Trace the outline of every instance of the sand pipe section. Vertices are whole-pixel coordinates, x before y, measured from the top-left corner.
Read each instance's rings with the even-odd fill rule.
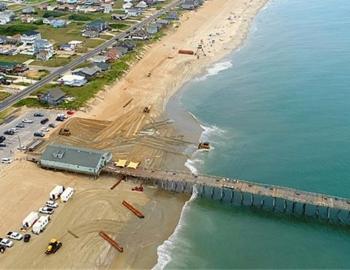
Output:
[[[124,200],[122,203],[122,204],[132,212],[138,217],[140,218],[144,218],[144,217],[143,213],[142,213],[130,204]]]
[[[108,236],[105,232],[101,231],[100,230],[99,235],[110,244],[121,253],[123,252],[123,247],[121,246],[115,241]]]

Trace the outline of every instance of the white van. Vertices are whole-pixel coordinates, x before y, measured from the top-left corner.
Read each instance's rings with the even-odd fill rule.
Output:
[[[31,227],[39,218],[39,213],[37,212],[32,212],[23,220],[22,224],[23,228],[27,229]]]
[[[62,202],[66,202],[72,197],[74,193],[74,189],[70,187],[67,187],[61,195],[60,197]]]
[[[32,228],[32,232],[35,234],[39,234],[44,231],[44,230],[48,224],[50,219],[50,216],[41,216],[33,226]]]
[[[59,198],[60,196],[64,191],[64,186],[58,185],[50,192],[49,198],[50,196],[50,200],[55,200]]]
[[[9,164],[13,161],[12,160],[11,158],[4,157],[6,158],[2,158],[1,161],[1,163],[5,164]]]

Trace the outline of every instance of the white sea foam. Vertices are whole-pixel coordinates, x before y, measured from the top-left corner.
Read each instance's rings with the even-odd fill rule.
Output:
[[[224,132],[224,130],[214,125],[212,126],[208,126],[200,125],[203,130],[202,135],[201,133],[200,141],[207,141],[214,137],[222,135]]]
[[[153,268],[153,270],[163,270],[166,266],[172,259],[171,255],[174,248],[174,243],[178,237],[178,235],[181,230],[185,224],[186,215],[189,210],[189,204],[197,198],[198,194],[198,192],[196,186],[194,186],[191,198],[186,202],[182,210],[178,224],[175,229],[173,233],[169,238],[168,240],[164,241],[164,243],[157,248],[157,252],[158,258],[157,263]]]
[[[193,173],[191,174],[198,175],[198,166],[202,164],[203,164],[204,161],[201,159],[187,159],[186,163],[185,161],[185,166]],[[194,155],[195,157],[195,154]]]
[[[195,80],[200,81],[206,80],[208,77],[217,75],[218,74],[221,72],[230,68],[233,66],[231,62],[232,61],[222,61],[224,62],[220,62],[216,63],[211,67],[207,69],[207,73],[204,75],[200,77],[195,79]]]

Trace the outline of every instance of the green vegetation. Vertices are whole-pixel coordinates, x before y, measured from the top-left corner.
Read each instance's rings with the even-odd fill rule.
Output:
[[[7,55],[0,55],[0,61],[9,62],[15,62],[22,63],[30,59],[32,59],[32,57],[27,55],[18,54],[16,55],[11,55],[13,56]]]
[[[37,60],[32,62],[31,64],[34,65],[48,67],[59,67],[67,64],[72,61],[72,59],[75,57],[61,58],[57,57],[53,57],[47,61],[43,61]]]
[[[62,28],[53,28],[52,26],[48,25],[41,25],[38,27],[38,31],[42,32],[42,37],[52,42],[53,41],[55,42],[58,47],[61,44],[66,43],[72,40],[82,40],[85,38],[81,36],[81,31],[80,33],[81,27],[76,23],[72,23],[67,26]]]
[[[90,48],[94,48],[103,43],[104,41],[105,43],[105,40],[99,39],[86,39],[86,40],[83,45],[85,47]]]
[[[4,100],[5,99],[10,96],[11,96],[11,94],[7,92],[1,91],[0,92],[0,101]]]
[[[20,107],[24,106],[31,107],[48,107],[47,105],[40,103],[40,102],[37,98],[29,97],[24,99],[23,99],[18,102],[13,106],[16,107]]]
[[[112,23],[108,25],[110,26],[110,27],[114,29],[124,30],[125,29],[129,27],[129,25],[122,23]]]
[[[30,24],[18,23],[16,23],[11,25],[5,26],[0,26],[0,35],[7,35],[11,36],[17,34],[22,34],[27,31],[36,30],[38,27],[36,25]]]
[[[92,18],[88,15],[78,14],[71,14],[73,15],[69,15],[68,19],[70,20],[77,21],[90,21],[91,19]]]
[[[55,17],[61,17],[67,14],[65,12],[55,11],[47,11],[45,12],[44,12],[43,16],[44,18]]]

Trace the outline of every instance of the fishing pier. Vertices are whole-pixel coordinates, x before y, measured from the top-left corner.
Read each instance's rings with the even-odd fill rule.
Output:
[[[318,219],[340,224],[350,224],[350,199],[346,199],[338,197],[317,193],[303,191],[286,187],[256,183],[237,179],[232,179],[213,176],[199,175],[195,175],[185,172],[162,171],[158,170],[119,168],[109,165],[103,169],[103,173],[129,177],[144,181],[145,184],[154,185],[161,189],[174,192],[187,193],[197,192],[199,196],[228,203],[235,205],[251,207],[276,212],[296,215],[313,217]]]

